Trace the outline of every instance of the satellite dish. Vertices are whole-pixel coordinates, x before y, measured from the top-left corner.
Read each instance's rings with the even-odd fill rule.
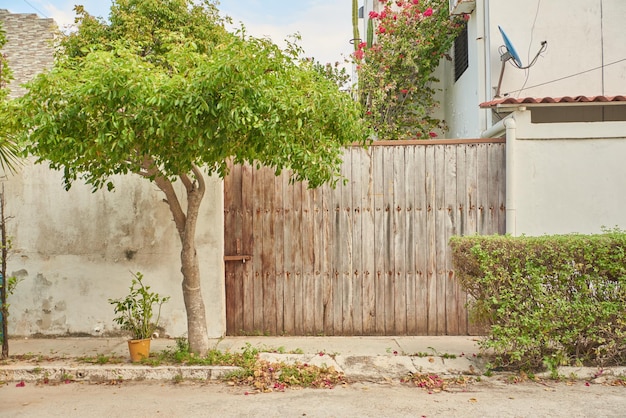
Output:
[[[534,65],[541,53],[547,49],[547,41],[541,42],[541,47],[540,49],[530,64],[524,67],[519,56],[512,43],[501,26],[497,26],[502,36],[504,43],[504,52],[501,46],[501,55],[500,57],[502,64],[500,75],[495,97],[500,98],[500,91],[505,67],[506,61],[512,60],[514,66],[520,69],[527,69]]]
[[[507,51],[510,56],[508,59],[512,58],[518,67],[522,67],[522,63],[521,60],[512,43],[502,28],[502,27],[498,26],[498,28],[501,34],[505,44],[505,47]]]

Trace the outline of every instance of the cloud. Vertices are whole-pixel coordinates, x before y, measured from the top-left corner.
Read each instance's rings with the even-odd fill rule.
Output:
[[[299,33],[302,38],[300,45],[304,48],[305,56],[314,58],[322,63],[329,62],[343,61],[352,52],[352,47],[349,42],[352,37],[351,16],[351,3],[346,1],[337,2],[319,1],[300,2],[300,9],[284,15],[283,19],[272,19],[270,24],[265,14],[272,13],[272,9],[266,8],[264,14],[255,14],[248,11],[233,9],[229,9],[226,13],[232,16],[235,22],[242,21],[251,35],[259,37],[268,36],[277,44],[284,46],[283,41],[288,35]]]

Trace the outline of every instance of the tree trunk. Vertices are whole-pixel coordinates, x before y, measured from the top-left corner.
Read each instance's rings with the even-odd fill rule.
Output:
[[[200,271],[195,242],[195,234],[200,205],[205,191],[205,182],[202,172],[194,166],[193,172],[194,182],[186,175],[181,175],[180,179],[185,187],[187,202],[187,214],[183,212],[180,202],[171,182],[167,179],[157,175],[154,182],[164,193],[178,231],[182,246],[181,255],[181,271],[183,275],[182,287],[184,300],[187,316],[188,338],[190,349],[194,353],[202,355],[206,354],[209,348],[208,334],[204,302],[201,291]]]
[[[182,238],[181,263],[181,271],[183,275],[182,287],[185,305],[187,313],[188,335],[188,339],[191,351],[202,355],[206,354],[209,348],[209,344],[205,308],[203,298],[201,292],[201,286],[199,266],[195,243],[195,235],[198,213],[203,194],[196,189],[187,195],[188,201],[187,215],[184,234]]]

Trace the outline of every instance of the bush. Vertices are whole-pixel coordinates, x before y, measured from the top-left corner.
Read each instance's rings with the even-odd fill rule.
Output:
[[[473,320],[486,322],[489,326],[489,334],[480,343],[481,348],[493,352],[494,366],[502,368],[542,369],[546,367],[552,370],[561,365],[577,365],[606,366],[626,363],[626,233],[617,230],[597,235],[572,235],[533,237],[494,236],[454,237],[451,241],[454,265],[461,284],[471,297],[470,308]]]

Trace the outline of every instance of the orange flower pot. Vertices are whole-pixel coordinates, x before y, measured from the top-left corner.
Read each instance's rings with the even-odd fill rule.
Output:
[[[143,359],[149,357],[150,349],[150,345],[151,339],[140,339],[138,340],[128,340],[128,343],[131,360],[133,362],[139,362]]]

